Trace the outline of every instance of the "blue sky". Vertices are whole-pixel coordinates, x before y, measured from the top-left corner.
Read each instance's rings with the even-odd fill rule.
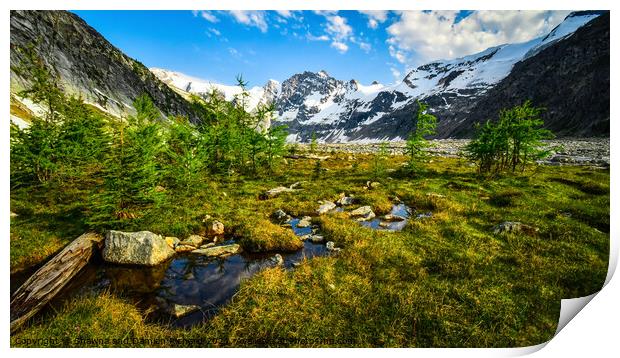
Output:
[[[344,80],[355,78],[365,85],[375,80],[387,84],[401,80],[409,69],[432,60],[468,55],[502,43],[524,41],[545,34],[564,18],[566,11],[410,11],[404,12],[382,11],[137,11],[111,11],[74,11],[113,44],[148,67],[159,67],[226,84],[233,84],[237,75],[241,73],[251,86],[262,86],[269,78],[282,81],[298,72],[325,70],[334,77]]]

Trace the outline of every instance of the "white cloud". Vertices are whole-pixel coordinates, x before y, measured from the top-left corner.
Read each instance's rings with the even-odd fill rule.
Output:
[[[199,16],[208,21],[212,23],[216,23],[220,20],[210,11],[202,10],[201,11],[197,10],[193,10],[192,12],[195,17]]]
[[[260,31],[264,33],[267,31],[268,27],[265,17],[265,11],[243,10],[230,10],[229,13],[234,17],[237,22],[250,26],[257,27]]]
[[[371,45],[369,43],[363,42],[359,42],[359,47],[364,51],[367,53],[371,50]]]
[[[409,61],[407,54],[415,55],[416,61],[420,63],[438,59],[447,59],[459,57],[482,51],[490,47],[506,43],[524,42],[547,33],[563,20],[569,11],[476,11],[455,24],[458,11],[405,11],[400,13],[400,19],[387,28],[389,49],[392,56],[402,63]]]
[[[338,10],[314,10],[313,12],[318,15],[325,16],[338,14]]]
[[[306,38],[310,41],[329,41],[330,38],[326,35],[315,36],[310,33],[309,32],[306,36]]]
[[[352,28],[347,23],[346,18],[340,16],[334,15],[336,16],[327,16],[326,32],[332,36],[336,41],[341,41],[345,39],[352,34]]]
[[[283,17],[288,18],[292,16],[292,11],[288,10],[275,10],[277,14],[278,14]]]
[[[384,23],[387,19],[388,11],[384,10],[360,10],[359,12],[368,16],[368,25],[371,29],[375,29],[377,28],[379,23]]]
[[[330,46],[335,48],[336,49],[341,53],[345,53],[348,49],[348,45],[342,42],[338,41],[333,41]]]
[[[393,78],[394,76],[394,81],[397,82],[401,80],[401,73],[398,69],[394,67],[390,67],[390,71],[391,71]]]
[[[239,51],[234,48],[230,47],[228,49],[229,54],[234,57],[239,58],[241,57],[241,55]]]
[[[222,33],[218,30],[214,28],[210,28],[207,30],[207,34],[210,38],[213,34],[214,35],[219,37],[221,34]]]

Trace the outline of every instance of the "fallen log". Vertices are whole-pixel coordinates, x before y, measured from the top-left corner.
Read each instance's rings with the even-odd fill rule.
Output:
[[[103,236],[93,233],[86,233],[77,238],[37,271],[23,284],[17,290],[11,297],[10,310],[10,329],[12,333],[53,299],[68,282],[89,262],[95,249],[100,249],[103,243]]]

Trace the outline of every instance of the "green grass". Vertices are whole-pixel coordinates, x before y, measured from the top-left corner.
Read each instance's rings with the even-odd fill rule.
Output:
[[[223,221],[228,231],[237,234],[244,247],[260,251],[286,248],[292,237],[266,220],[278,208],[296,216],[314,214],[321,200],[335,200],[341,192],[358,197],[361,205],[371,205],[376,213],[387,213],[395,196],[420,212],[432,211],[432,218],[410,221],[402,232],[375,231],[356,224],[340,213],[324,215],[317,219],[326,238],[344,249],[336,256],[306,260],[294,270],[268,269],[244,282],[232,302],[213,319],[188,331],[146,324],[141,314],[127,302],[122,303],[129,314],[118,325],[131,334],[183,338],[182,346],[299,346],[515,347],[537,344],[550,339],[556,330],[561,298],[584,296],[599,290],[606,278],[609,245],[609,171],[578,167],[538,167],[521,174],[482,178],[462,159],[434,158],[425,171],[410,177],[401,170],[405,157],[389,157],[387,174],[376,189],[364,188],[371,175],[371,155],[357,155],[353,162],[346,153],[335,153],[321,164],[327,170],[318,178],[312,179],[313,160],[291,160],[280,167],[276,175],[258,179],[239,177],[212,179],[189,195],[171,198],[166,205],[153,211],[134,228],[180,237],[200,230],[205,213]],[[48,242],[57,249],[84,229],[79,225],[61,225],[60,218],[70,217],[71,210],[40,204],[18,191],[12,194],[12,210],[20,214],[11,224],[11,268],[35,262],[47,252],[41,248]],[[111,295],[101,298],[83,298],[35,321],[11,338],[13,346],[17,337],[42,338],[51,335],[74,338],[82,334],[74,330],[74,325],[87,326],[118,309],[105,303],[120,300]],[[502,221],[517,221],[538,228],[537,232],[495,235],[491,228]],[[267,200],[257,199],[264,190],[300,181],[302,190]],[[112,324],[99,326],[88,335],[119,336]],[[97,309],[97,314],[74,314],[79,306],[86,312]],[[39,247],[37,256],[28,252]]]

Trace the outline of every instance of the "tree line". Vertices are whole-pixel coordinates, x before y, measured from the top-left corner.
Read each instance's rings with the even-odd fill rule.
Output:
[[[28,88],[19,93],[19,97],[26,97],[43,108],[43,113],[32,117],[28,127],[22,129],[12,123],[10,141],[11,188],[29,187],[33,190],[62,190],[73,185],[88,190],[89,226],[105,228],[145,215],[149,209],[165,201],[169,193],[189,193],[197,186],[214,176],[231,176],[242,175],[255,177],[272,173],[285,152],[286,127],[269,125],[274,111],[273,104],[260,104],[252,113],[246,109],[248,96],[243,79],[237,78],[243,91],[232,101],[227,101],[215,90],[208,96],[190,98],[192,108],[199,117],[198,123],[192,124],[183,116],[164,117],[148,94],[141,94],[133,103],[135,114],[120,118],[109,115],[84,102],[81,97],[64,94],[59,78],[30,47],[20,48],[23,60],[19,66],[13,67],[14,72],[29,80]]]

